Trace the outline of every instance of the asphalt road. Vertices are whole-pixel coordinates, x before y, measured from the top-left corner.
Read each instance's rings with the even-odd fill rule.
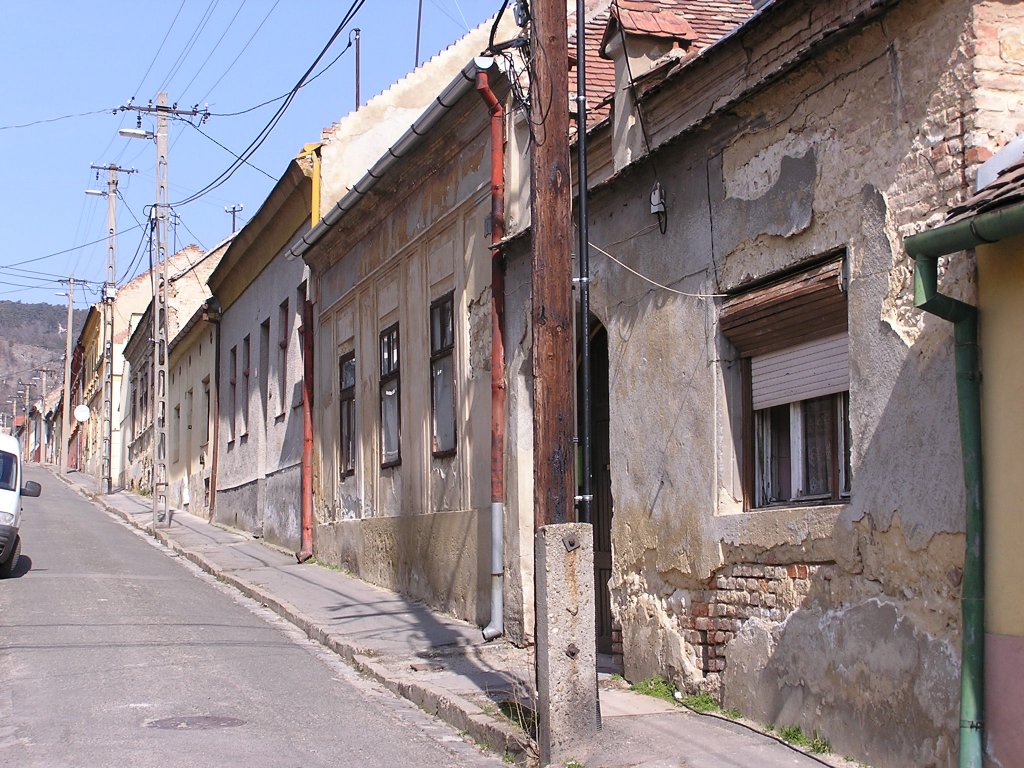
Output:
[[[25,475],[44,484],[42,498],[25,500],[22,528],[22,556],[13,578],[0,582],[0,764],[25,768],[125,766],[146,767],[311,766],[501,766],[500,756],[486,755],[447,726],[365,678],[266,609],[221,584],[93,505],[46,471],[30,466]]]

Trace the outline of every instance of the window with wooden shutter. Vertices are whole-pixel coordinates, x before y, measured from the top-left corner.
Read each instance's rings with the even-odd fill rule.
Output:
[[[838,502],[848,498],[850,485],[849,368],[846,286],[843,259],[836,259],[732,295],[721,305],[720,328],[739,353],[746,391],[743,423],[744,506],[755,508],[789,504]]]

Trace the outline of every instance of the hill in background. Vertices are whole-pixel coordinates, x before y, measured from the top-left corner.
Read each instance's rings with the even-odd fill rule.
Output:
[[[53,389],[63,378],[63,358],[66,342],[66,307],[45,303],[27,303],[11,301],[0,301],[0,408],[9,418],[12,411],[11,399],[18,398],[18,415],[24,413],[24,396],[17,396],[20,382],[30,382],[34,376],[40,380],[32,383],[30,400],[39,398],[44,376],[40,371],[46,371],[46,388]],[[88,309],[77,309],[74,315],[73,341],[75,340],[88,313]]]

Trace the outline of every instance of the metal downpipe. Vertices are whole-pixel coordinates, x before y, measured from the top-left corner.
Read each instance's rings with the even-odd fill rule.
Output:
[[[954,323],[956,381],[965,493],[965,547],[962,592],[962,639],[959,758],[959,768],[982,768],[984,749],[984,573],[980,370],[979,362],[977,308],[937,292],[938,254],[923,251],[908,240],[907,250],[915,259],[915,306]],[[949,247],[943,254],[957,250],[955,242],[939,240],[934,245]]]
[[[489,641],[503,635],[503,585],[504,493],[505,402],[506,398],[504,342],[503,334],[504,312],[504,262],[498,246],[504,236],[504,111],[500,102],[490,88],[486,71],[477,71],[476,87],[490,112],[491,176],[491,239],[492,261],[491,310],[491,449],[490,463],[491,475],[491,621],[482,631],[484,640]]]
[[[302,564],[313,556],[312,539],[313,495],[312,481],[313,433],[312,417],[314,368],[313,359],[314,346],[313,339],[313,311],[312,302],[307,299],[303,305],[302,324],[303,379],[302,388],[303,437],[303,446],[301,468],[301,527],[300,550],[296,555],[297,561]]]

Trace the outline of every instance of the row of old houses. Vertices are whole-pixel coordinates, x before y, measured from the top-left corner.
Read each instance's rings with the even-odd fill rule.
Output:
[[[1014,352],[1021,314],[1019,228],[955,240],[936,260],[937,289],[978,310],[981,320],[985,519],[999,535],[984,543],[985,565],[964,558],[974,489],[965,491],[954,325],[915,306],[913,238],[960,204],[965,221],[1019,200],[1004,169],[1022,154],[1013,140],[1024,127],[1024,7],[995,0],[715,0],[590,0],[586,17],[591,315],[590,346],[597,650],[617,656],[628,681],[659,675],[690,691],[708,691],[754,719],[824,734],[837,751],[880,766],[950,765],[985,722],[983,750],[990,765],[1017,765],[1024,750],[1016,715],[1024,710],[1024,622],[1012,543],[1024,536],[1014,462],[1023,432]],[[528,98],[531,58],[522,47],[488,47],[524,34],[504,15],[495,33],[488,22],[325,131],[291,160],[251,222],[213,250],[186,249],[170,258],[168,394],[169,503],[406,594],[525,645],[534,639],[530,151],[545,130],[569,130],[568,116],[544,114]],[[150,276],[122,288],[115,302],[112,483],[144,492],[151,487],[154,398]],[[69,400],[101,413],[102,326],[91,314],[76,347]],[[980,569],[990,581],[984,619],[987,667],[961,667],[961,642],[981,628],[962,624],[963,583]],[[99,475],[103,440],[95,417],[77,427],[75,467]],[[961,673],[988,682],[983,702],[962,701]],[[971,196],[993,176],[1012,192],[977,204]],[[1007,240],[983,269],[972,247]],[[491,458],[494,397],[505,450]],[[492,515],[493,472],[504,478],[501,516]]]

